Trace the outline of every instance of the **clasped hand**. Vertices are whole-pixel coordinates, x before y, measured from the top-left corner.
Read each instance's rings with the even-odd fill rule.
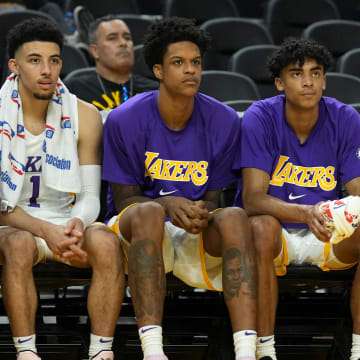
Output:
[[[48,245],[53,252],[55,254],[59,255],[63,261],[77,261],[81,263],[87,263],[87,253],[82,249],[84,241],[83,233],[84,231],[84,226],[82,222],[79,218],[74,218],[69,220],[66,226],[54,225],[49,230],[47,237],[45,239]]]
[[[208,224],[211,219],[211,213],[207,210],[205,206],[205,202],[201,200],[196,201],[192,201],[182,197],[177,197],[173,196],[168,199],[166,206],[167,213],[170,218],[171,222],[175,225],[182,228],[190,233],[197,234],[201,232],[207,228]]]

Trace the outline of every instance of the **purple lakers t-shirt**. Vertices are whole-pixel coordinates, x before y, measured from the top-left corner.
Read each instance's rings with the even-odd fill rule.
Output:
[[[111,112],[108,117],[104,129],[104,146],[103,179],[112,183],[131,185],[140,185],[144,195],[153,198],[169,195],[185,197],[191,200],[198,200],[209,190],[217,190],[236,180],[232,170],[235,157],[239,155],[240,132],[240,119],[235,111],[212,98],[199,93],[195,95],[194,109],[191,117],[183,129],[176,131],[169,128],[163,120],[159,112],[157,102],[158,90],[137,95],[126,102]],[[116,213],[111,195],[108,199],[108,218]]]
[[[354,109],[332,98],[322,97],[319,104],[319,118],[312,131],[304,143],[301,143],[287,122],[285,116],[285,95],[279,95],[253,104],[245,113],[242,123],[241,150],[239,159],[234,169],[249,167],[260,169],[270,174],[270,182],[268,194],[290,203],[295,203],[313,205],[321,201],[338,199],[341,182],[345,183],[360,175],[360,116]],[[284,226],[293,228],[306,227],[306,224],[283,224]],[[241,189],[238,189],[235,204],[241,204]]]

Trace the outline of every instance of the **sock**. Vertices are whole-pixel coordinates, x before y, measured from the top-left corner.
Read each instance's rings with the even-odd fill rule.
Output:
[[[356,360],[360,359],[360,335],[352,333],[352,342],[351,355],[350,360]]]
[[[243,331],[238,331],[233,334],[234,346],[235,350],[236,360],[255,360],[256,342],[256,336],[257,334],[255,330],[241,330]]]
[[[152,355],[164,355],[163,349],[162,338],[162,327],[157,325],[147,325],[139,329],[139,335],[144,356],[144,357]]]
[[[90,339],[89,356],[90,357],[94,356],[102,350],[104,350],[111,351],[112,347],[113,339],[115,338],[111,337],[108,337],[98,336],[91,333],[90,335]]]
[[[29,350],[34,351],[32,352],[37,353],[36,345],[35,344],[36,336],[35,334],[31,334],[31,335],[20,337],[13,337],[13,341],[16,348],[17,352]]]
[[[275,348],[275,342],[274,335],[268,335],[270,336],[259,337],[257,338],[256,343],[256,359],[258,360],[266,356],[270,357],[273,360],[277,360]]]

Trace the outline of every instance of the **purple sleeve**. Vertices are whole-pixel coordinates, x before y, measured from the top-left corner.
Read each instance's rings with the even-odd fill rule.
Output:
[[[134,163],[139,163],[135,160],[136,154],[136,149],[139,144],[135,140],[135,136],[136,132],[133,127],[127,125],[126,114],[121,113],[118,108],[110,113],[106,121],[104,128],[104,145],[103,168],[103,179],[112,183],[115,183],[129,185],[139,185],[141,169],[134,167]],[[144,164],[144,159],[140,162]],[[143,168],[142,174],[144,174],[144,170]]]
[[[339,137],[340,147],[339,160],[340,172],[340,176],[343,182],[345,183],[357,177],[360,177],[360,116],[356,110],[349,107],[342,109],[340,123],[342,127],[342,131],[339,132],[343,135]]]
[[[273,157],[271,143],[272,139],[275,135],[271,128],[272,124],[271,121],[265,121],[266,113],[260,113],[259,108],[252,105],[245,113],[242,121],[241,136],[241,143],[240,156],[239,160],[236,164],[236,170],[247,167],[260,169],[270,174],[272,169],[272,165],[274,160]]]
[[[216,190],[224,187],[230,184],[236,180],[236,177],[232,169],[236,157],[238,156],[240,148],[240,131],[241,121],[236,112],[231,110],[222,115],[230,118],[228,123],[223,119],[220,123],[220,128],[213,133],[215,140],[213,143],[214,151],[214,157],[211,166],[211,175],[209,179],[207,190]]]

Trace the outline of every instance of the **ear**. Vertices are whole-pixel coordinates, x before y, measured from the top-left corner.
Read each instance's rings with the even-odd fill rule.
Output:
[[[13,58],[11,59],[10,59],[8,63],[8,68],[9,66],[10,71],[16,75],[19,75],[19,72],[17,63],[15,59]]]
[[[325,90],[326,88],[326,78],[324,75],[324,81],[322,89]]]
[[[163,75],[162,66],[161,64],[155,64],[153,67],[153,72],[155,76],[158,80],[162,80],[163,79]]]
[[[276,86],[278,91],[284,91],[284,86],[282,81],[280,77],[276,77],[274,81],[275,85]]]
[[[95,60],[98,60],[99,58],[97,46],[96,44],[90,44],[89,46],[89,50],[92,56],[93,56]]]

